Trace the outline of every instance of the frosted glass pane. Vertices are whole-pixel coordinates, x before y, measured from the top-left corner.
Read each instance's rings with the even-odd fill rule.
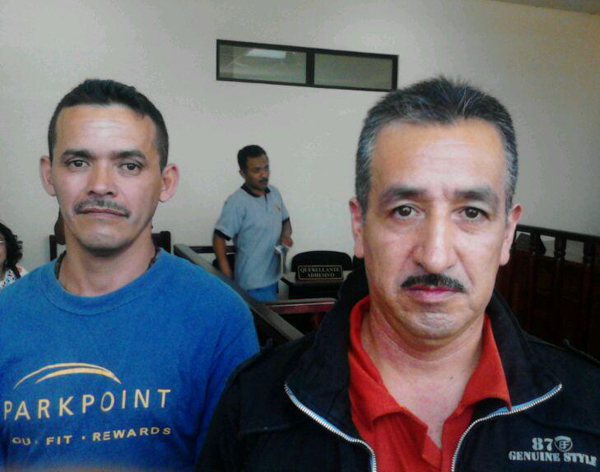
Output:
[[[278,49],[271,49],[226,45],[221,44],[219,48],[219,78],[226,79],[248,80],[302,84],[306,83],[306,53],[302,52],[287,51]]]
[[[392,83],[393,61],[389,59],[354,56],[337,55],[317,53],[315,56],[315,85],[320,85],[353,88],[362,88],[382,90],[392,90]]]

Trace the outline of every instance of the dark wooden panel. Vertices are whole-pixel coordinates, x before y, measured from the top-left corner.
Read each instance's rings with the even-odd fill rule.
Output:
[[[519,225],[511,253],[511,261],[499,270],[496,288],[506,299],[523,327],[532,334],[555,344],[561,344],[564,339],[568,339],[574,346],[600,358],[600,261],[597,255],[600,244],[600,237],[523,225]]]

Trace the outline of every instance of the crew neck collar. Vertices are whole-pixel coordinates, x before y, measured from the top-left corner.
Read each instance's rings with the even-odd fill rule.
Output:
[[[51,303],[60,309],[70,313],[82,315],[97,315],[108,312],[145,294],[149,290],[157,290],[162,283],[161,278],[166,273],[165,269],[168,262],[168,256],[161,248],[154,264],[146,271],[128,284],[110,293],[96,297],[91,297],[75,295],[65,290],[54,275],[56,261],[45,266],[40,273],[42,291]]]

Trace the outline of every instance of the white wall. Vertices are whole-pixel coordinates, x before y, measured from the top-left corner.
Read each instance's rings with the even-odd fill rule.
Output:
[[[330,0],[326,2],[295,0],[51,0],[0,0],[0,218],[25,240],[25,267],[32,268],[48,259],[47,238],[57,214],[57,203],[43,192],[38,177],[38,157],[46,152],[46,127],[56,102],[69,90],[87,77],[113,78],[137,86],[163,110],[171,136],[171,160],[180,165],[183,178],[176,198],[159,208],[154,227],[173,231],[175,243],[208,244],[224,198],[242,183],[237,173],[235,154],[244,144],[259,143],[268,150],[272,165],[272,182],[280,188],[290,211],[295,231],[296,251],[321,248],[341,249],[353,253],[346,202],[353,193],[353,156],[362,119],[378,93],[220,82],[215,81],[216,38],[302,46],[400,54],[399,86],[440,73],[468,78],[503,100],[513,114],[519,135],[522,171],[517,197],[525,206],[524,222],[548,227],[600,234],[600,17],[482,0]]]

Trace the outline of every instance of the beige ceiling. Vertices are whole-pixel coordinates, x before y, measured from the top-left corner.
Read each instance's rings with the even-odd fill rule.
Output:
[[[495,1],[499,1],[507,3],[511,3],[550,8],[565,10],[595,14],[600,14],[600,0],[493,0]]]

